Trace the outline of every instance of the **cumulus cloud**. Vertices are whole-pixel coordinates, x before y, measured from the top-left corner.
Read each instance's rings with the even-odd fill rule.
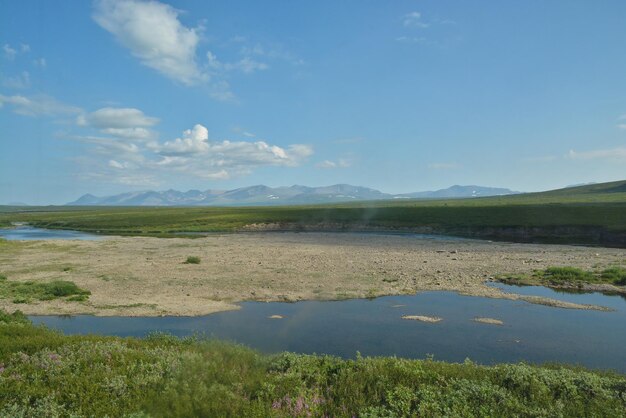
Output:
[[[123,0],[100,0],[95,3],[94,20],[103,28],[115,36],[117,40],[145,65],[158,71],[167,76],[184,84],[191,85],[206,80],[206,75],[201,71],[196,62],[196,50],[200,37],[198,28],[189,28],[182,24],[178,19],[180,12],[171,6],[155,1]]]
[[[167,141],[162,145],[156,147],[158,153],[165,156],[188,155],[198,154],[207,152],[209,149],[208,138],[208,129],[200,124],[197,124],[191,129],[183,131],[183,137],[171,141]]]
[[[312,148],[306,145],[296,144],[284,148],[261,141],[250,142],[246,141],[210,141],[207,128],[197,123],[192,129],[184,131],[182,137],[159,144],[153,144],[149,147],[156,153],[162,157],[156,164],[160,166],[168,167],[197,176],[212,178],[228,178],[249,173],[255,168],[263,166],[296,166],[304,159],[312,154]]]
[[[89,136],[81,136],[72,138],[92,147],[90,151],[91,158],[83,161],[86,170],[93,174],[92,178],[105,178],[110,181],[125,180],[135,178],[153,182],[157,179],[175,174],[215,180],[226,179],[249,174],[256,168],[267,166],[293,167],[298,165],[314,152],[309,145],[295,144],[284,147],[269,144],[264,141],[234,141],[224,140],[218,141],[210,140],[208,129],[199,123],[192,128],[184,131],[180,137],[162,142],[154,140],[143,141],[136,138]],[[99,132],[107,133],[100,128]]]
[[[42,115],[51,116],[70,115],[80,113],[83,110],[77,107],[64,104],[49,96],[42,95],[33,97],[27,97],[19,95],[9,96],[0,95],[0,107],[7,105],[11,106],[14,112],[21,115],[30,116],[40,116]]]

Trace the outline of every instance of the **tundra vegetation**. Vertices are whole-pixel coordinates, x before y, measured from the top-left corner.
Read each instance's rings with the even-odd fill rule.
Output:
[[[595,244],[626,248],[626,180],[538,193],[468,199],[379,201],[324,205],[245,207],[32,207],[25,208],[9,207],[0,208],[0,225],[9,225],[13,222],[26,222],[34,226],[49,228],[78,230],[105,234],[166,236],[178,236],[182,233],[229,232],[243,230],[289,229],[294,230],[391,230],[441,233],[462,236],[519,241]]]
[[[200,264],[201,260],[200,257],[194,256],[190,256],[186,258],[185,264]]]
[[[531,274],[506,275],[498,277],[498,280],[506,284],[523,285],[542,285],[550,287],[578,289],[589,288],[595,285],[610,285],[617,291],[626,293],[626,268],[619,266],[614,266],[598,271],[589,271],[574,267],[568,266],[560,266],[558,267],[551,267],[541,270],[536,270]],[[606,288],[607,291],[612,288]]]
[[[367,358],[359,355],[352,361],[334,357],[285,353],[268,356],[238,345],[195,337],[182,339],[162,334],[156,334],[144,339],[95,336],[67,336],[45,328],[31,325],[26,317],[18,312],[10,314],[0,311],[0,416],[111,416],[144,417],[209,416],[285,417],[289,416],[386,417],[417,416],[601,416],[626,417],[626,378],[619,374],[558,365],[504,364],[484,367],[468,360],[460,365],[432,360],[409,360],[392,357]]]
[[[70,281],[60,280],[56,280],[48,282],[30,281],[9,281],[5,275],[0,274],[0,298],[7,299],[11,299],[13,303],[30,303],[34,301],[47,301],[62,298],[68,301],[86,301],[91,293],[90,291],[79,288],[76,284]]]

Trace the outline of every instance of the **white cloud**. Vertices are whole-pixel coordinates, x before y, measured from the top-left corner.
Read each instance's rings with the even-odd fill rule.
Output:
[[[208,129],[198,123],[192,129],[184,131],[182,137],[160,144],[153,144],[149,147],[164,158],[159,163],[165,165],[182,167],[196,173],[204,171],[211,172],[211,168],[225,169],[229,173],[241,173],[248,172],[253,168],[261,166],[296,166],[313,152],[310,146],[300,144],[290,145],[286,149],[275,145],[271,145],[263,141],[250,142],[246,141],[209,141]]]
[[[75,123],[79,126],[96,128],[102,134],[109,135],[121,139],[146,141],[155,137],[156,135],[153,131],[147,128],[154,126],[159,122],[159,118],[150,117],[144,114],[141,110],[133,108],[122,108],[106,107],[97,110],[91,113],[78,115]]]
[[[19,95],[9,96],[0,95],[0,107],[2,107],[6,104],[12,106],[14,112],[21,115],[32,116],[49,115],[47,116],[62,115],[70,115],[82,112],[82,109],[77,107],[64,104],[49,96],[44,95],[33,97],[27,97]]]
[[[208,135],[208,130],[204,126],[197,124],[190,130],[183,131],[183,137],[170,141],[166,141],[163,145],[155,147],[161,155],[169,156],[190,155],[204,153],[209,150]]]
[[[25,89],[30,87],[31,83],[30,78],[30,74],[26,71],[24,71],[18,75],[14,77],[8,77],[4,79],[2,83],[4,87],[15,89]]]
[[[352,164],[351,160],[341,158],[336,161],[326,160],[320,162],[315,165],[317,168],[326,169],[346,168],[350,167]]]
[[[620,147],[612,149],[602,149],[579,152],[574,150],[570,150],[566,156],[567,158],[575,160],[600,160],[618,162],[626,162],[626,147]]]
[[[415,11],[404,15],[402,22],[405,27],[409,27],[426,28],[430,25],[424,22],[423,22],[422,18],[421,13]]]
[[[154,137],[154,133],[150,130],[143,128],[138,127],[134,128],[107,128],[99,130],[101,133],[109,135],[120,138],[133,139],[142,140],[146,140],[150,139]]]
[[[200,70],[196,62],[196,49],[200,39],[199,34],[200,29],[187,27],[180,22],[178,18],[180,12],[171,6],[155,1],[123,0],[98,0],[95,5],[94,20],[103,28],[114,35],[118,41],[145,65],[158,71],[173,79],[188,85],[206,81],[207,75]]]
[[[71,138],[91,146],[85,157],[79,162],[90,178],[122,182],[129,182],[134,178],[143,184],[173,175],[190,176],[214,180],[226,179],[249,174],[257,168],[271,166],[293,167],[298,165],[314,152],[309,145],[295,144],[284,147],[269,144],[264,141],[213,141],[209,139],[208,129],[202,125],[198,124],[191,129],[185,130],[181,137],[163,142],[152,140],[145,141],[132,137],[75,136]]]
[[[141,110],[133,108],[121,108],[105,107],[86,115],[82,115],[77,119],[77,123],[82,126],[89,125],[97,128],[104,129],[112,128],[117,129],[144,127],[150,127],[155,125],[159,122],[158,118],[146,116]]]
[[[30,45],[21,43],[23,44],[20,45],[21,52],[24,53],[30,52],[31,48],[30,49]]]
[[[15,57],[17,53],[17,51],[8,44],[4,44],[2,48],[5,56],[8,60],[13,60]]]

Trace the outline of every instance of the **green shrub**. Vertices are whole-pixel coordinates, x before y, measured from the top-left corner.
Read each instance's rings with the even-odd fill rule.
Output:
[[[0,324],[30,324],[30,322],[26,315],[25,315],[20,311],[18,310],[10,314],[0,308]]]
[[[572,267],[549,267],[544,270],[543,274],[544,278],[555,281],[589,281],[594,279],[593,274],[578,268]]]
[[[78,287],[75,283],[68,281],[60,281],[42,282],[26,281],[22,282],[18,281],[1,280],[0,283],[0,298],[6,298],[10,299],[15,303],[29,303],[32,299],[44,301],[67,297],[72,297],[81,298],[76,300],[86,300],[91,293],[87,290]]]
[[[75,283],[68,281],[54,281],[47,283],[42,283],[42,288],[45,293],[52,295],[56,297],[61,297],[73,295],[88,295],[91,293],[78,287]]]
[[[200,264],[201,260],[199,257],[195,256],[190,256],[186,258],[185,264]]]
[[[614,266],[616,267],[611,267],[606,269],[601,272],[601,277],[610,281],[617,285],[626,285],[626,268],[620,267]]]

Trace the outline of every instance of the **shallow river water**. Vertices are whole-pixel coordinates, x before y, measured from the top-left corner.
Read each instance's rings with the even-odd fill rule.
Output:
[[[38,228],[24,225],[11,228],[0,228],[0,238],[3,238],[7,240],[53,240],[57,239],[66,240],[94,240],[101,239],[102,236],[71,230],[62,230]]]
[[[604,305],[615,310],[609,312],[563,309],[510,300],[463,296],[449,292],[426,292],[415,295],[382,297],[370,300],[308,301],[292,303],[243,302],[239,311],[222,312],[200,317],[104,317],[82,316],[67,317],[51,316],[31,317],[35,323],[59,329],[68,334],[83,334],[92,333],[123,336],[143,336],[156,331],[165,332],[180,336],[199,334],[235,341],[266,352],[291,351],[302,353],[322,353],[354,358],[358,350],[363,355],[393,355],[410,358],[424,358],[432,354],[435,359],[460,362],[467,358],[484,364],[525,361],[534,363],[563,362],[626,372],[626,298],[596,294],[564,294],[540,287],[516,287],[498,284],[505,291],[545,296],[574,302]],[[404,315],[424,315],[444,318],[440,323],[428,323],[400,319]],[[502,326],[473,322],[474,317],[488,317],[503,320]],[[273,315],[282,315],[283,319],[269,319]]]

